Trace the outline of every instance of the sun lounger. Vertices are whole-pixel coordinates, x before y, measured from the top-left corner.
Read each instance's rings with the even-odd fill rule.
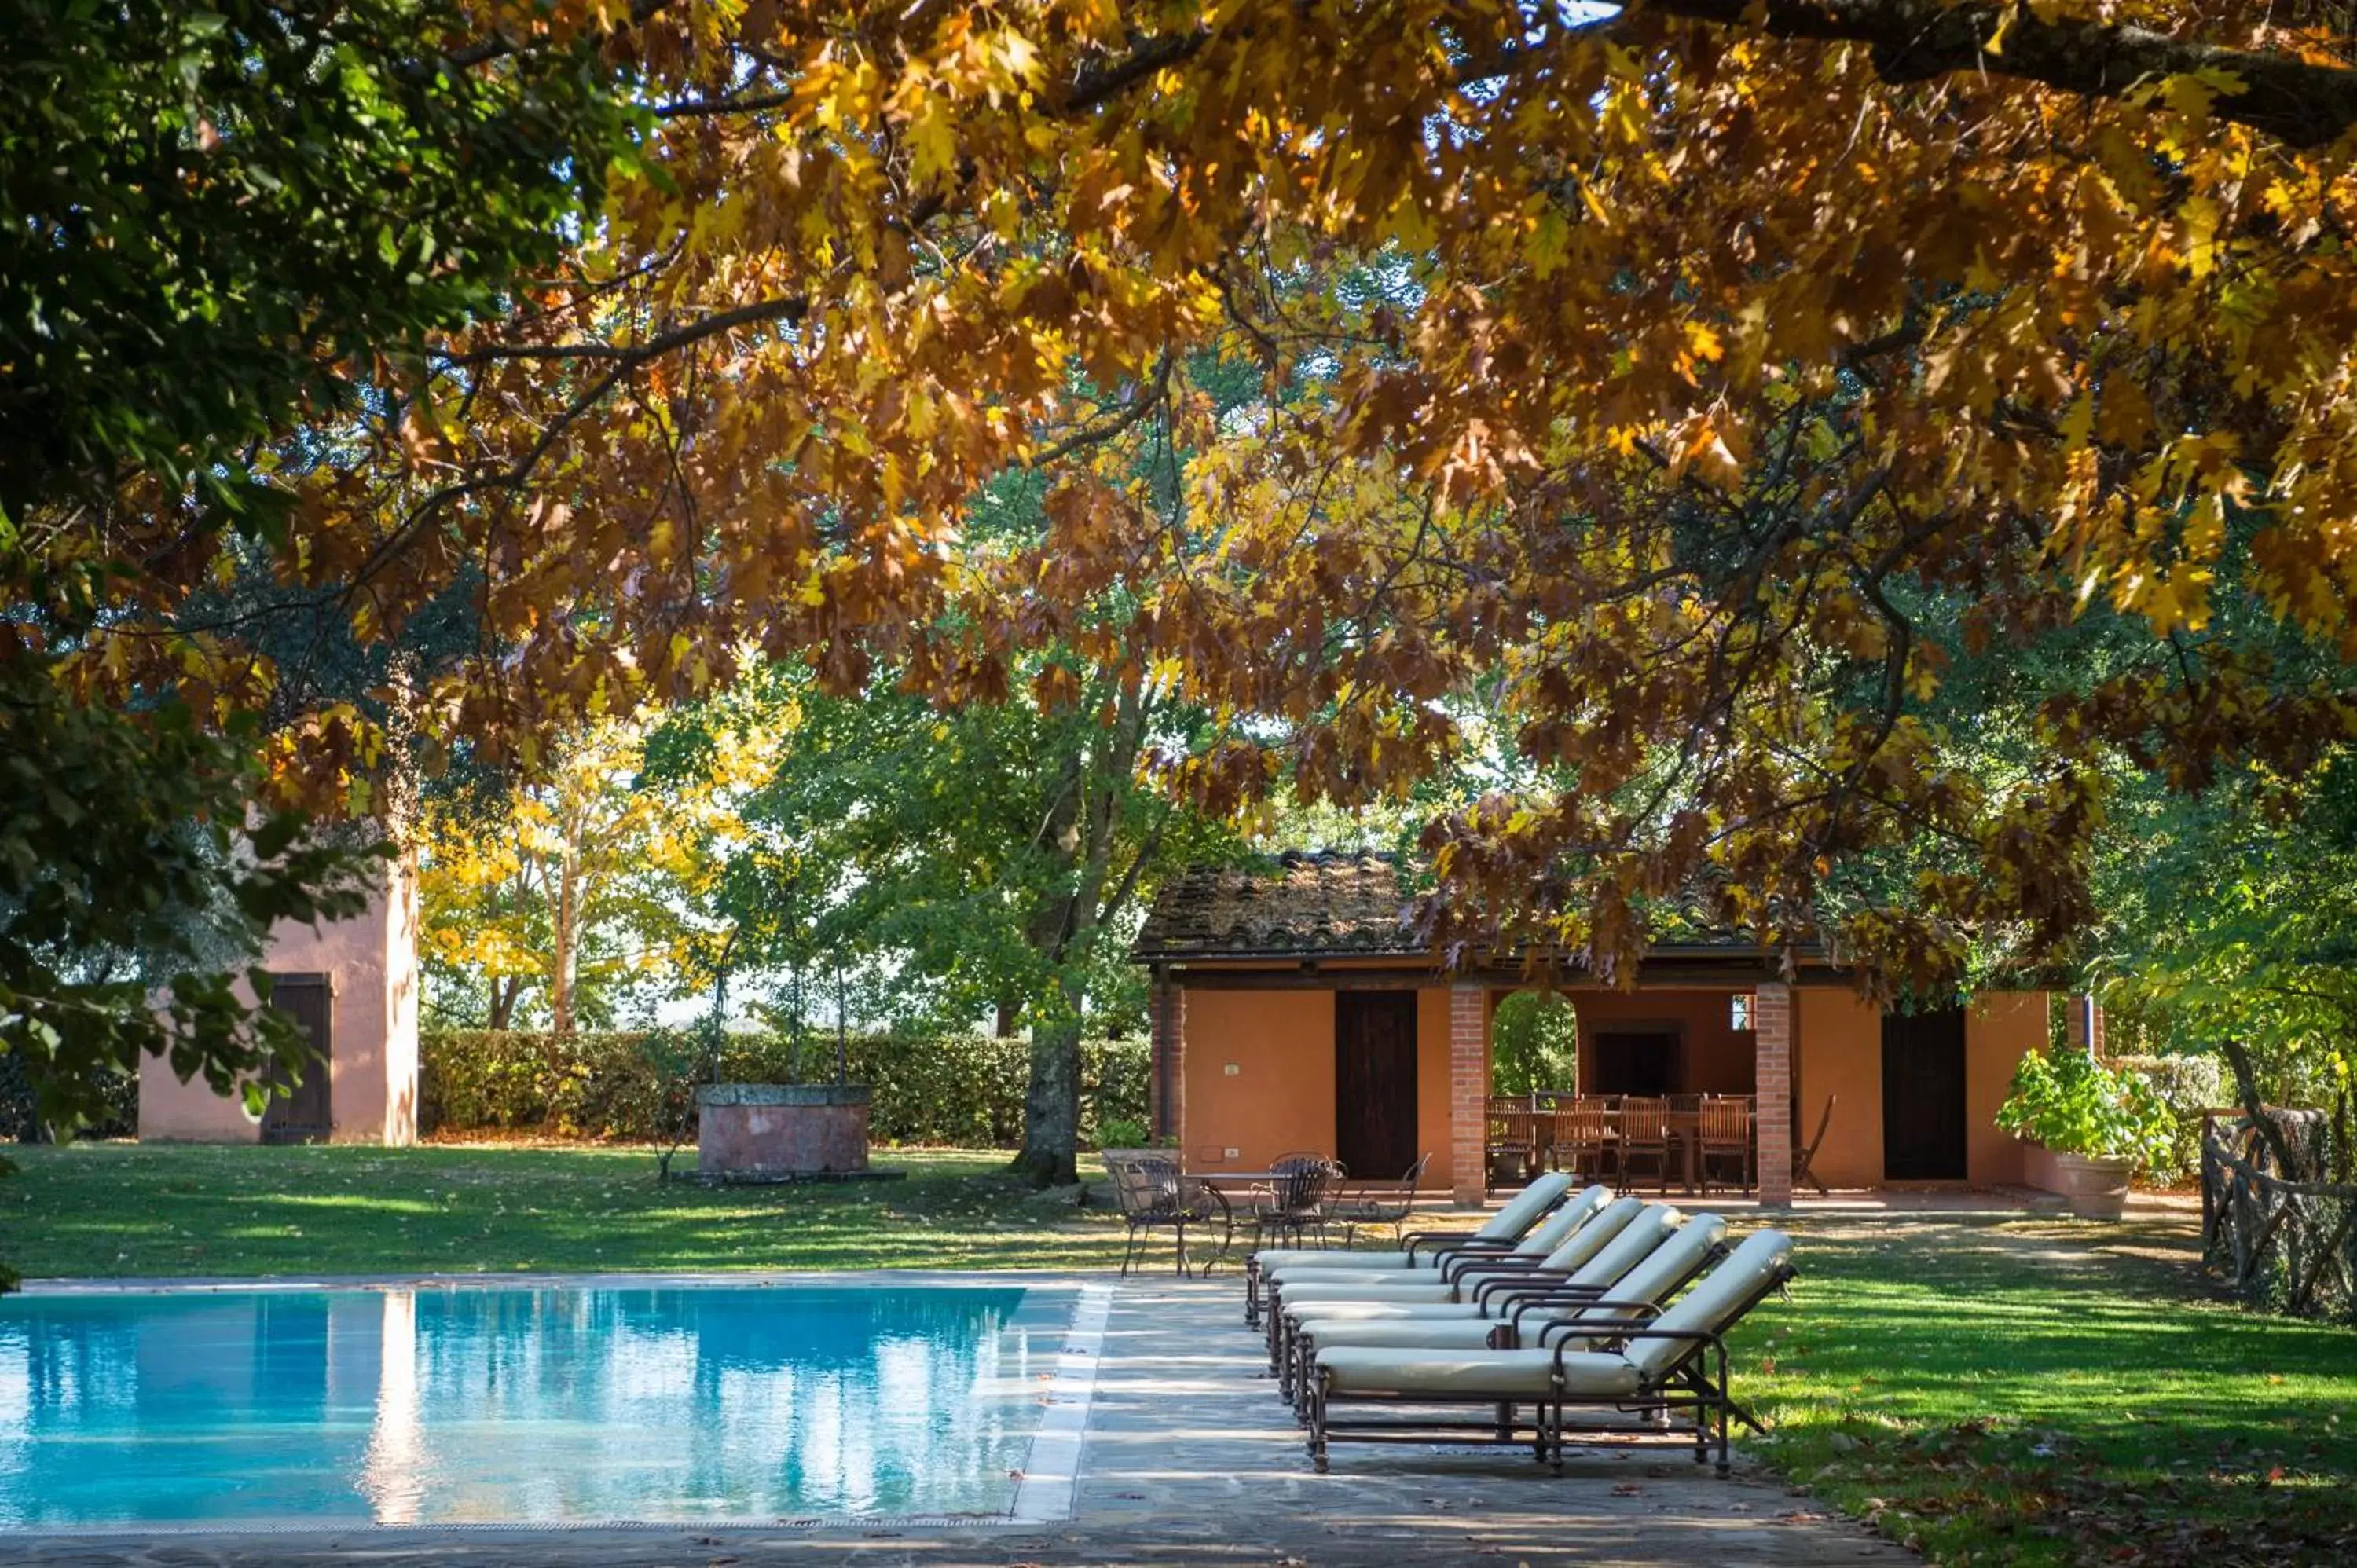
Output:
[[[1568,1409],[1600,1409],[1637,1414],[1691,1412],[1697,1464],[1716,1454],[1718,1475],[1727,1475],[1729,1416],[1758,1427],[1729,1394],[1724,1334],[1792,1275],[1791,1238],[1777,1230],[1754,1233],[1660,1316],[1598,1337],[1571,1333],[1553,1348],[1462,1351],[1338,1348],[1319,1350],[1308,1386],[1308,1451],[1316,1469],[1325,1470],[1333,1441],[1462,1442],[1477,1433],[1502,1443],[1528,1441],[1540,1459],[1560,1471]],[[1337,1408],[1365,1403],[1422,1410],[1477,1404],[1489,1412],[1477,1421],[1423,1413],[1393,1420],[1338,1420]]]
[[[1462,1283],[1455,1299],[1447,1301],[1303,1302],[1286,1305],[1288,1354],[1281,1368],[1281,1393],[1291,1400],[1306,1378],[1316,1348],[1329,1344],[1436,1348],[1479,1348],[1495,1342],[1511,1348],[1512,1339],[1494,1339],[1499,1329],[1512,1330],[1510,1316],[1523,1300],[1544,1299],[1548,1318],[1561,1316],[1577,1302],[1623,1294],[1620,1283],[1685,1230],[1679,1210],[1663,1204],[1639,1202],[1635,1216],[1590,1257],[1571,1269],[1554,1267],[1473,1276]],[[1663,1296],[1698,1270],[1710,1245],[1724,1235],[1725,1222],[1710,1215],[1702,1228],[1703,1241],[1680,1249],[1695,1255],[1676,1279],[1652,1286]],[[1415,1337],[1419,1330],[1438,1331],[1428,1344]]]
[[[1421,1255],[1416,1264],[1405,1267],[1387,1263],[1392,1254],[1372,1254],[1370,1262],[1359,1261],[1366,1255],[1330,1252],[1289,1260],[1263,1270],[1264,1296],[1279,1294],[1286,1283],[1327,1284],[1359,1282],[1372,1284],[1429,1283],[1434,1277],[1449,1278],[1470,1268],[1533,1266],[1560,1248],[1613,1198],[1609,1189],[1598,1184],[1584,1190],[1550,1213],[1510,1249],[1443,1247]]]
[[[1375,1268],[1432,1267],[1444,1251],[1508,1251],[1517,1244],[1553,1210],[1563,1203],[1575,1184],[1575,1177],[1562,1173],[1550,1173],[1534,1180],[1477,1230],[1454,1232],[1415,1232],[1403,1237],[1400,1250],[1347,1254],[1352,1267]],[[1257,1326],[1261,1283],[1264,1273],[1289,1263],[1313,1262],[1338,1256],[1331,1250],[1264,1249],[1246,1258],[1246,1325]]]
[[[1282,1376],[1295,1334],[1293,1326],[1306,1308],[1360,1303],[1441,1303],[1469,1300],[1487,1276],[1478,1272],[1482,1262],[1501,1265],[1501,1273],[1522,1273],[1500,1258],[1470,1255],[1463,1271],[1448,1267],[1406,1274],[1307,1274],[1273,1283],[1266,1333],[1272,1373]],[[1527,1267],[1566,1277],[1587,1264],[1649,1206],[1632,1196],[1606,1204],[1545,1257],[1530,1260]]]
[[[1541,1289],[1531,1283],[1485,1294],[1478,1303],[1394,1304],[1379,1316],[1306,1316],[1296,1323],[1296,1357],[1288,1362],[1287,1398],[1306,1387],[1318,1350],[1332,1348],[1459,1350],[1550,1347],[1566,1337],[1606,1337],[1616,1326],[1654,1316],[1667,1299],[1706,1268],[1727,1256],[1725,1219],[1705,1213],[1678,1227],[1625,1273],[1612,1272],[1606,1254],[1559,1289]],[[1607,1253],[1641,1231],[1632,1225]],[[1610,1273],[1609,1282],[1599,1285],[1596,1277]],[[1598,1330],[1596,1335],[1582,1334],[1583,1325]]]

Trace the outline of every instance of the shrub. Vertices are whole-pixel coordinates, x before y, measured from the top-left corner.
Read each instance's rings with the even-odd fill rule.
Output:
[[[1100,1122],[1095,1144],[1102,1149],[1118,1149],[1144,1147],[1149,1143],[1149,1130],[1144,1122],[1127,1118],[1115,1118]]]
[[[2055,1154],[2083,1157],[2127,1157],[2147,1167],[2167,1157],[2175,1121],[2156,1092],[2142,1078],[2113,1071],[2084,1051],[2068,1050],[2028,1053],[2017,1067],[2007,1098],[1995,1118],[2000,1129],[2037,1141]]]
[[[26,1142],[41,1142],[48,1136],[38,1119],[34,1090],[20,1057],[12,1052],[0,1051],[0,1139]],[[84,1138],[116,1138],[135,1136],[137,1129],[138,1074],[103,1069],[104,1114],[79,1129],[76,1135]]]
[[[2173,1119],[2166,1152],[2149,1162],[2148,1173],[2157,1183],[2174,1184],[2198,1172],[2203,1112],[2229,1107],[2233,1100],[2222,1058],[2209,1053],[2163,1056],[2117,1056],[2109,1062],[2113,1071],[2138,1079],[2150,1088]]]
[[[587,1031],[562,1037],[538,1031],[436,1030],[421,1035],[421,1127],[428,1132],[529,1131],[557,1137],[654,1141],[660,1136],[661,1076],[642,1031]],[[872,1086],[871,1133],[877,1142],[1012,1147],[1019,1141],[1029,1062],[1028,1042],[978,1035],[920,1037],[860,1035],[844,1043],[849,1079]],[[1107,1121],[1144,1121],[1148,1072],[1146,1041],[1083,1042],[1082,1137],[1087,1143]],[[835,1072],[837,1045],[832,1036],[812,1036],[798,1054],[791,1036],[748,1031],[724,1036],[718,1076],[724,1081],[762,1083],[832,1081]]]

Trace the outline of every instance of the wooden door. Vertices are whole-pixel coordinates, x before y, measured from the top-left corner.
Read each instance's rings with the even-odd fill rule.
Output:
[[[290,1095],[273,1097],[264,1111],[260,1138],[265,1144],[328,1142],[332,1127],[329,1062],[332,1045],[332,988],[328,975],[315,974],[274,974],[270,1006],[292,1015],[309,1040],[317,1058],[306,1064]]]
[[[1582,1086],[1587,1093],[1661,1097],[1684,1090],[1682,1036],[1674,1029],[1654,1028],[1598,1030],[1592,1038],[1592,1082]]]
[[[1354,1178],[1383,1178],[1402,1176],[1417,1158],[1416,994],[1413,992],[1336,992],[1336,1156]]]
[[[1889,1180],[1961,1180],[1966,1177],[1965,1023],[1962,1008],[1907,1015],[1887,1014],[1882,1024],[1884,1176]]]

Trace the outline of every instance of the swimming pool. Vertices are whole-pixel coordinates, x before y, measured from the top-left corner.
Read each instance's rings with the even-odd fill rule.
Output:
[[[1080,1291],[996,1284],[600,1283],[562,1286],[435,1284],[339,1290],[249,1289],[28,1294],[0,1299],[0,1530],[498,1523],[759,1522],[846,1516],[1006,1516],[1015,1509],[1035,1435],[1053,1401]]]

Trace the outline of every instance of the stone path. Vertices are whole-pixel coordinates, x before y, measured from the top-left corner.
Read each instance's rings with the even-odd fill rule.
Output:
[[[1724,1482],[1664,1440],[1614,1440],[1570,1452],[1563,1477],[1551,1477],[1522,1452],[1340,1445],[1329,1476],[1309,1472],[1297,1426],[1261,1373],[1260,1338],[1241,1324],[1239,1286],[1231,1273],[1212,1283],[1137,1278],[1119,1290],[1107,1325],[1072,1519],[1056,1524],[949,1529],[565,1530],[372,1530],[338,1533],[0,1541],[0,1558],[44,1566],[364,1563],[411,1568],[520,1563],[728,1568],[830,1563],[948,1568],[967,1564],[1255,1563],[1266,1568],[1423,1568],[1439,1564],[1803,1564],[1915,1562],[1910,1555],[1823,1513],[1744,1463]]]

